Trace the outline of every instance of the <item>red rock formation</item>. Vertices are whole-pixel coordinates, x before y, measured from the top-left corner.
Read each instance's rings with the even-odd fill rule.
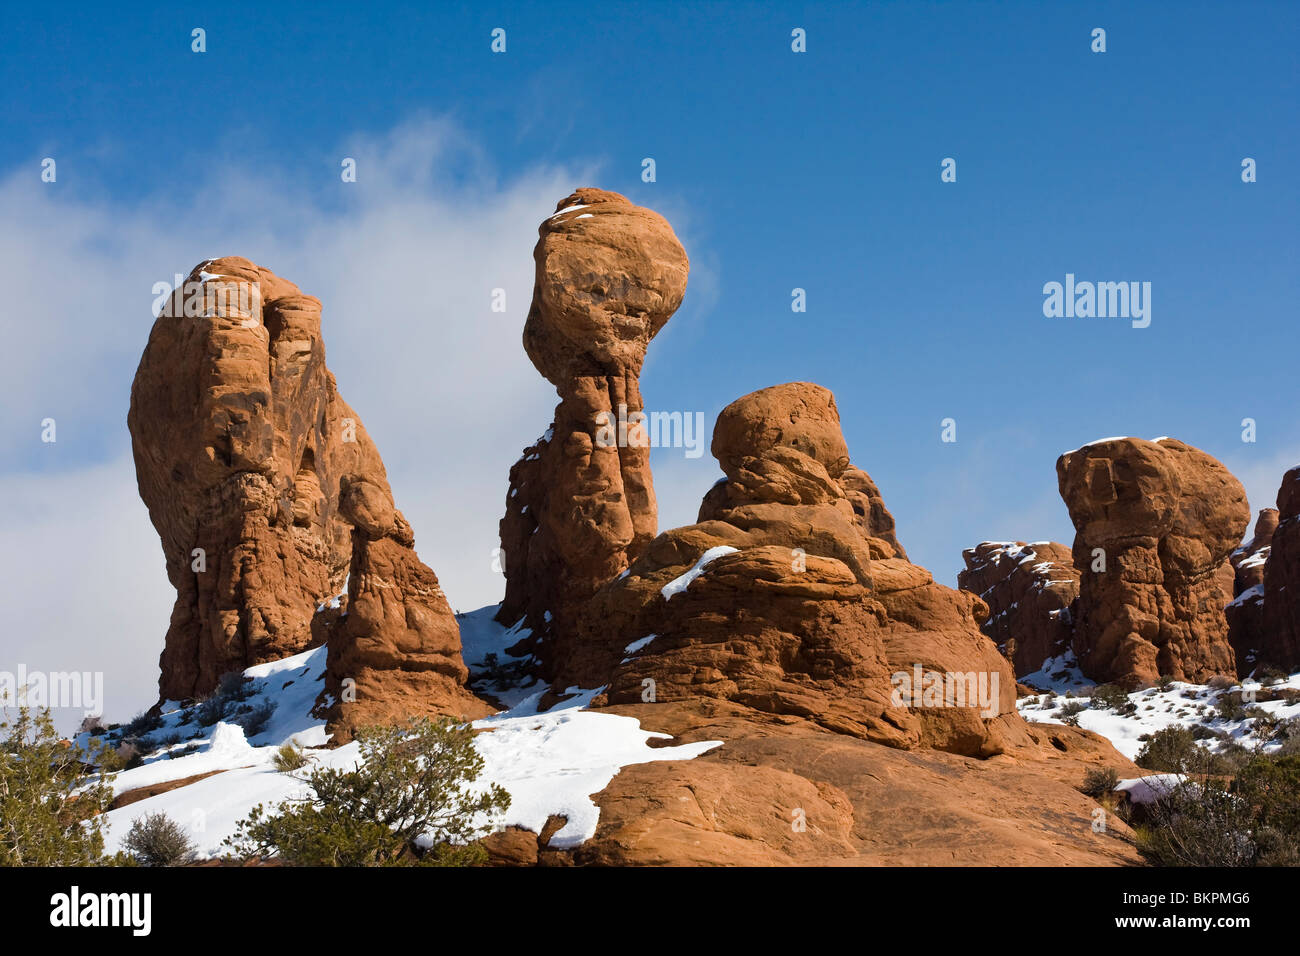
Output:
[[[573,620],[585,601],[604,583],[625,569],[656,534],[656,510],[645,434],[634,426],[643,407],[638,378],[648,345],[682,302],[689,267],[686,255],[668,223],[656,213],[634,205],[618,194],[596,189],[580,189],[557,204],[557,213],[542,223],[534,253],[536,272],[534,294],[524,331],[524,347],[535,366],[556,387],[560,399],[551,428],[511,470],[506,512],[500,527],[508,586],[498,619],[510,625],[525,617],[544,663],[564,656]],[[623,432],[620,421],[633,425]]]
[[[212,691],[222,674],[295,653],[329,638],[330,674],[337,687],[345,676],[356,680],[357,703],[343,710],[376,716],[464,712],[475,703],[464,690],[458,628],[433,575],[413,554],[411,529],[395,509],[380,456],[354,411],[343,400],[325,363],[318,300],[245,258],[229,257],[202,263],[170,301],[154,325],[134,382],[129,417],[139,487],[160,536],[177,597],[161,658],[160,696],[188,699]],[[351,568],[347,614],[315,613],[322,601],[339,593]]]
[[[1071,604],[1079,592],[1079,572],[1073,567],[1070,547],[1053,542],[985,542],[962,553],[967,568],[958,575],[958,587],[979,596],[989,607],[989,617],[980,628],[1013,664],[1017,677],[1037,671],[1048,658],[1058,657],[1070,648],[1072,637]]]
[[[1105,831],[1093,832],[1099,807],[1078,790],[1089,770],[1111,767],[1124,778],[1142,774],[1100,737],[1078,728],[1029,724],[1027,744],[991,761],[933,750],[900,750],[824,729],[808,719],[790,715],[768,716],[726,701],[698,700],[615,706],[609,709],[674,736],[674,743],[723,739],[724,745],[694,760],[647,763],[625,767],[595,799],[601,811],[596,835],[571,854],[575,863],[603,865],[1140,866],[1131,831],[1116,816],[1107,814]]]
[[[1229,559],[1234,572],[1234,597],[1254,587],[1262,585],[1264,580],[1264,569],[1271,548],[1272,538],[1279,523],[1279,512],[1275,508],[1262,509],[1258,514],[1252,539],[1232,552]]]
[[[555,685],[607,683],[610,704],[635,704],[652,688],[655,701],[726,700],[765,714],[804,718],[837,733],[901,748],[930,747],[986,757],[1025,739],[1025,727],[1014,710],[1015,682],[1011,668],[976,626],[988,608],[973,596],[936,585],[927,571],[893,555],[893,545],[866,535],[841,478],[849,462],[832,394],[817,385],[794,383],[757,391],[731,404],[719,416],[712,447],[728,479],[706,495],[698,524],[660,534],[625,575],[604,585],[579,628],[578,651],[558,669]],[[918,666],[922,674],[963,674],[981,683],[989,710],[981,713],[974,684],[962,705],[935,706],[902,699],[900,674],[911,682]]]
[[[1078,728],[1028,726],[1013,709],[1015,686],[1011,668],[977,627],[988,607],[973,595],[939,586],[865,527],[852,499],[861,482],[850,468],[831,393],[816,386],[800,383],[762,390],[735,402],[720,415],[712,447],[728,478],[707,495],[697,524],[659,534],[624,576],[606,584],[593,599],[573,658],[554,684],[608,682],[608,691],[594,703],[682,741],[721,740],[724,745],[696,759],[626,767],[596,799],[602,811],[596,836],[573,853],[574,862],[601,864],[1116,864],[1135,860],[1121,822],[1095,835],[1096,805],[1077,791],[1088,767],[1110,766],[1126,776],[1136,771],[1104,741]],[[921,671],[996,676],[995,717],[947,700],[895,700],[895,674]]]
[[[1264,571],[1264,635],[1259,655],[1260,663],[1290,672],[1300,666],[1300,464],[1286,471],[1277,495],[1278,523],[1271,539],[1271,549]]]
[[[360,726],[397,724],[412,716],[443,715],[472,719],[489,715],[494,710],[466,689],[468,671],[462,660],[459,628],[434,572],[417,559],[411,527],[394,507],[388,486],[373,480],[344,478],[339,512],[353,527],[347,610],[329,633],[326,682],[328,729],[336,744],[350,741]]]
[[[1271,538],[1278,524],[1278,511],[1269,507],[1259,512],[1252,539],[1232,552],[1229,559],[1233,575],[1233,599],[1225,608],[1229,629],[1229,637],[1236,656],[1237,672],[1242,675],[1248,675],[1255,667],[1260,649],[1264,642],[1264,587],[1265,567],[1271,548]]]
[[[1236,667],[1223,608],[1229,600],[1223,563],[1240,541],[1249,518],[1243,487],[1216,459],[1192,447],[1169,438],[1154,442],[1128,438],[1097,442],[1061,456],[1057,463],[1058,483],[1076,529],[1073,559],[1082,576],[1075,623],[1074,648],[1083,672],[1093,679],[1134,685],[1152,682],[1162,675],[1201,683],[1217,673],[1232,673]]]

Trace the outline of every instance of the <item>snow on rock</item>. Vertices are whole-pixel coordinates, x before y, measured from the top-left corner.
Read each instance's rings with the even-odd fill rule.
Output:
[[[1129,801],[1134,804],[1148,804],[1153,803],[1166,796],[1187,779],[1183,774],[1155,774],[1137,778],[1123,780],[1114,787],[1114,791],[1127,793]]]
[[[693,567],[661,588],[661,593],[666,600],[670,600],[674,595],[685,592],[691,582],[703,574],[708,564],[725,554],[734,553],[739,549],[729,546],[721,545],[709,549],[702,554]]]
[[[1080,727],[1105,736],[1120,753],[1134,760],[1151,734],[1171,726],[1201,727],[1210,733],[1197,743],[1211,749],[1234,743],[1272,753],[1282,747],[1287,738],[1287,727],[1300,736],[1300,673],[1283,682],[1265,687],[1249,681],[1243,686],[1219,688],[1173,681],[1163,689],[1154,687],[1133,692],[1119,708],[1109,708],[1091,700],[1089,687],[1074,695],[1075,690],[1058,681],[1056,693],[1021,698],[1016,705],[1022,717],[1031,722],[1062,724],[1067,716],[1062,709],[1074,703],[1086,705],[1075,717]],[[1220,707],[1227,695],[1244,691],[1256,699],[1246,702],[1242,710],[1227,709],[1236,716],[1226,717]],[[1041,687],[1034,674],[1025,676],[1020,681]]]
[[[653,633],[645,637],[636,641],[629,643],[625,649],[626,654],[631,655],[636,653],[651,643],[658,635]]]
[[[1083,675],[1072,650],[1066,650],[1062,655],[1046,658],[1038,670],[1018,677],[1016,681],[1037,690],[1061,694],[1073,691],[1091,690],[1095,683]]]
[[[691,759],[722,745],[719,740],[650,749],[646,742],[653,738],[668,739],[672,735],[643,731],[635,718],[583,710],[599,690],[586,690],[540,714],[535,708],[542,691],[509,712],[475,722],[474,727],[488,730],[475,741],[487,764],[484,777],[502,785],[511,793],[511,805],[501,825],[518,825],[539,834],[551,814],[567,817],[567,823],[551,838],[550,846],[561,849],[576,847],[594,835],[600,810],[589,796],[604,789],[623,766],[662,760]]]
[[[223,855],[223,842],[258,802],[272,807],[283,801],[309,793],[300,776],[313,767],[354,768],[361,752],[356,742],[328,751],[324,722],[311,713],[322,686],[326,649],[322,647],[245,670],[245,698],[232,704],[227,715],[209,727],[202,727],[203,705],[170,706],[158,727],[140,740],[152,751],[142,765],[115,775],[114,794],[204,774],[206,778],[106,813],[106,851],[117,852],[135,819],[162,811],[186,829],[202,858]],[[551,838],[551,847],[573,848],[594,835],[600,811],[590,796],[604,789],[623,766],[644,762],[691,759],[723,744],[717,740],[651,749],[650,739],[670,739],[670,735],[643,730],[635,718],[585,709],[602,689],[569,689],[573,696],[543,712],[537,708],[547,686],[525,676],[516,687],[500,677],[503,664],[524,665],[529,658],[511,658],[505,650],[529,635],[521,622],[508,629],[492,620],[496,605],[459,616],[465,658],[477,682],[487,680],[485,669],[492,670],[491,693],[509,709],[473,724],[481,732],[474,741],[486,765],[476,785],[501,784],[511,795],[511,807],[500,819],[480,821],[495,828],[517,825],[539,833],[552,815],[564,816],[568,823]],[[305,748],[310,765],[296,775],[276,771],[272,760],[279,746],[292,740]],[[251,737],[238,722],[269,710],[270,715]]]

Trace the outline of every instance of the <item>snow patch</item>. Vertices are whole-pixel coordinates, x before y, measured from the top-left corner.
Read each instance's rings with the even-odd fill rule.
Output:
[[[661,588],[661,593],[666,600],[670,600],[674,595],[685,592],[691,583],[703,573],[708,564],[720,557],[732,553],[736,553],[739,549],[729,546],[721,545],[709,549],[702,554],[693,567]]]

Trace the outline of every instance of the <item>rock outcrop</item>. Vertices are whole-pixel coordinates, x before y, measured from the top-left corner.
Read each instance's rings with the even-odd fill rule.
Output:
[[[1128,437],[1097,442],[1061,456],[1057,463],[1059,488],[1077,532],[1072,551],[1074,564],[1081,574],[1080,594],[1076,604],[1074,648],[1084,674],[1095,680],[1142,686],[1164,675],[1195,682],[1236,671],[1224,608],[1230,600],[1231,567],[1224,562],[1241,540],[1250,516],[1243,488],[1221,463],[1203,452],[1171,438],[1153,442]]]
[[[1289,672],[1300,666],[1300,464],[1285,472],[1277,497],[1278,523],[1271,539],[1271,548],[1264,571],[1264,633],[1260,649],[1260,662]]]
[[[1234,572],[1234,597],[1256,587],[1263,585],[1265,574],[1264,570],[1271,548],[1272,538],[1279,524],[1279,512],[1276,508],[1261,509],[1258,514],[1252,538],[1231,553],[1229,560]]]
[[[899,748],[928,747],[986,757],[1024,740],[1025,727],[1014,710],[1015,682],[1010,666],[976,627],[988,610],[979,598],[935,584],[928,572],[897,556],[895,545],[866,533],[851,494],[840,481],[850,464],[834,401],[828,390],[803,382],[755,391],[722,410],[711,447],[727,478],[707,493],[697,524],[662,533],[622,576],[606,584],[592,599],[578,630],[577,653],[557,672],[554,686],[606,684],[609,704],[631,704],[648,696],[657,701],[729,701],[766,715],[806,719],[830,731]],[[934,676],[962,675],[961,702],[939,699]],[[932,696],[920,700],[927,684]]]
[[[1225,608],[1229,629],[1229,638],[1236,657],[1238,674],[1247,675],[1255,668],[1265,634],[1264,609],[1264,588],[1265,568],[1271,548],[1272,536],[1278,525],[1277,509],[1269,508],[1259,511],[1252,539],[1233,551],[1228,560],[1233,572],[1233,599]]]
[[[340,493],[339,512],[352,526],[352,548],[346,613],[329,626],[325,693],[327,727],[336,745],[351,740],[360,726],[397,724],[416,716],[441,715],[473,719],[489,715],[494,709],[465,689],[469,673],[462,659],[459,627],[434,573],[416,557],[412,529],[394,505],[387,484],[370,479],[344,477]]]
[[[1065,545],[1053,542],[983,542],[975,548],[962,551],[966,569],[958,574],[958,587],[979,596],[989,606],[989,616],[980,628],[1012,663],[1017,677],[1037,671],[1047,659],[1061,656],[1070,649],[1073,633],[1070,606],[1079,593],[1079,572],[1073,567],[1071,549]]]
[[[1093,831],[1099,806],[1078,790],[1088,771],[1109,767],[1125,778],[1142,774],[1099,736],[1075,727],[1027,724],[1025,744],[989,761],[930,749],[902,750],[831,731],[804,717],[767,715],[725,700],[697,700],[612,706],[606,709],[672,735],[676,744],[723,739],[724,745],[692,760],[647,763],[625,767],[594,799],[601,809],[596,835],[571,854],[575,863],[603,865],[1140,866],[1131,831],[1119,818],[1107,814],[1105,830]]]
[[[693,760],[628,766],[595,798],[602,810],[597,835],[573,854],[575,862],[602,864],[857,864],[1126,863],[1135,859],[1120,824],[1098,838],[1090,829],[1097,807],[1076,789],[1087,769],[1109,765],[1126,774],[1130,765],[1102,739],[1079,729],[1028,725],[1014,709],[1015,683],[1010,665],[978,628],[988,609],[978,597],[938,585],[879,533],[893,521],[866,523],[855,502],[863,482],[850,463],[833,397],[818,385],[795,383],[762,390],[735,401],[719,415],[712,448],[727,477],[706,494],[697,524],[661,533],[623,575],[600,589],[580,632],[582,653],[553,685],[607,683],[594,705],[670,734],[677,742],[721,740],[724,745]],[[934,675],[969,680],[966,700],[946,694],[930,680]],[[971,705],[985,689],[988,710]]]
[[[461,686],[465,678],[457,626],[432,572],[415,558],[410,528],[394,507],[382,460],[356,414],[343,400],[325,363],[318,300],[244,258],[228,257],[201,263],[171,298],[153,327],[133,385],[129,417],[139,489],[162,541],[169,576],[178,593],[160,661],[162,699],[189,699],[212,691],[222,675],[329,642],[330,672],[337,688],[347,676],[355,680],[356,708],[371,714],[462,713],[478,704]],[[317,612],[348,581],[348,608]]]
[[[498,619],[511,626],[524,618],[544,669],[567,655],[575,619],[595,590],[626,568],[656,535],[657,519],[639,376],[648,345],[682,302],[689,268],[687,257],[668,223],[656,213],[634,205],[618,194],[596,189],[580,189],[557,204],[557,212],[542,223],[534,253],[536,272],[534,293],[523,336],[525,350],[536,367],[556,388],[560,398],[551,427],[511,470],[506,513],[500,524],[507,590]]]

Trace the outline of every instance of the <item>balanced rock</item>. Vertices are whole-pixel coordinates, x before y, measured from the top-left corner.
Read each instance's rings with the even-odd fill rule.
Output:
[[[468,708],[458,629],[434,576],[413,554],[410,528],[394,507],[382,460],[357,415],[343,400],[325,363],[318,300],[245,258],[229,257],[201,263],[160,312],[134,379],[129,417],[139,489],[162,540],[169,577],[178,592],[161,658],[161,698],[187,699],[213,691],[222,675],[329,642],[329,670],[336,685],[351,676],[359,705],[376,713],[458,713]],[[406,707],[385,706],[381,699],[406,693],[400,680],[378,684],[370,678],[379,671],[420,674],[421,699]],[[347,609],[327,607],[348,581]]]
[[[989,617],[980,627],[1013,664],[1017,677],[1037,671],[1047,659],[1061,656],[1070,649],[1072,637],[1071,604],[1079,592],[1080,573],[1073,567],[1070,547],[1054,542],[985,542],[962,553],[967,568],[958,575],[958,587],[977,595],[989,606]]]
[[[1231,567],[1225,561],[1241,540],[1250,516],[1243,487],[1221,463],[1202,451],[1170,438],[1153,441],[1126,438],[1102,440],[1061,456],[1057,463],[1058,485],[1076,530],[1072,559],[1082,578],[1076,608],[1074,646],[1082,671],[1094,680],[1142,686],[1165,676],[1202,683],[1213,675],[1235,673],[1235,656],[1230,643],[1224,607],[1230,600]]]
[[[597,189],[580,189],[557,204],[557,212],[542,223],[535,251],[535,289],[522,340],[533,365],[555,386],[560,398],[551,427],[511,470],[506,512],[500,524],[507,589],[497,620],[512,625],[524,619],[544,665],[566,655],[575,617],[598,588],[626,568],[656,535],[657,520],[639,376],[649,343],[682,302],[689,268],[687,257],[668,223],[656,213],[633,204],[621,195]]]

